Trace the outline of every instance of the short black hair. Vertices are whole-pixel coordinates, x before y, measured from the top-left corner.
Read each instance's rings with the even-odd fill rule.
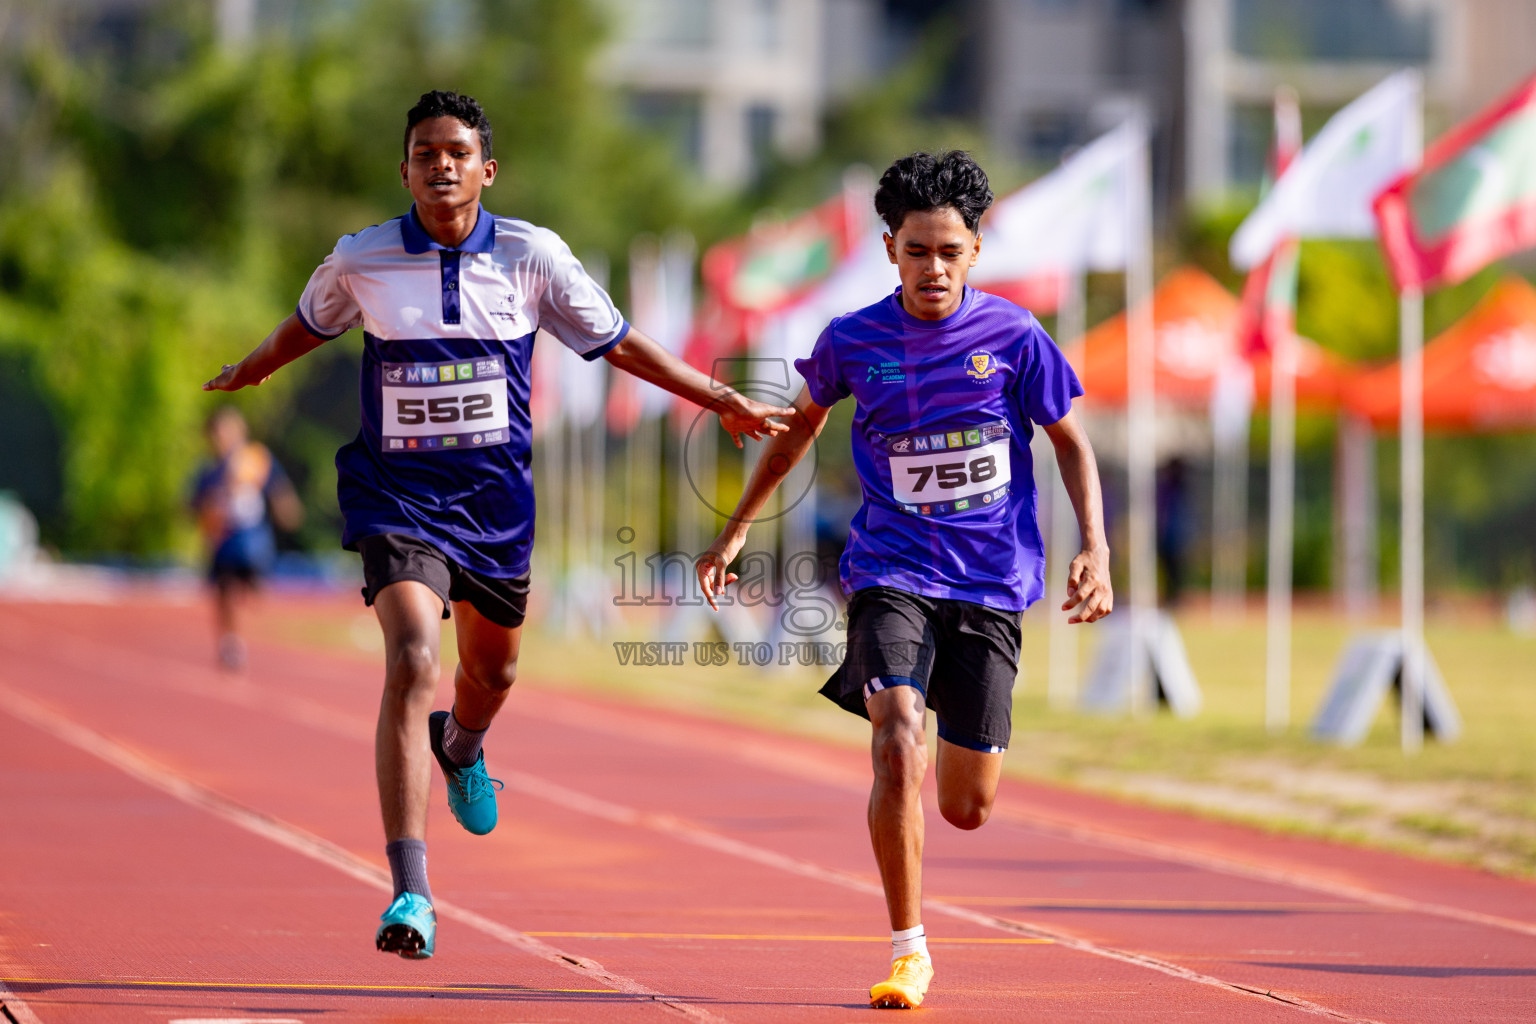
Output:
[[[986,174],[967,152],[957,150],[936,154],[918,152],[896,160],[882,175],[874,199],[876,212],[885,222],[893,235],[899,230],[908,213],[929,211],[948,206],[957,210],[969,231],[976,232],[982,216],[992,205],[994,198]]]
[[[474,98],[451,91],[433,90],[422,95],[415,106],[408,112],[403,144],[409,156],[409,146],[412,129],[422,121],[442,117],[455,118],[478,133],[482,149],[482,160],[492,159],[492,128],[481,106]]]

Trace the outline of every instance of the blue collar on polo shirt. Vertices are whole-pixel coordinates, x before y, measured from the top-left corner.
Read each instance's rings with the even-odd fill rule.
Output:
[[[408,214],[401,219],[402,244],[406,252],[412,254],[423,254],[432,250],[480,253],[487,253],[493,251],[496,231],[494,217],[486,212],[482,206],[478,206],[478,216],[475,226],[462,243],[455,247],[444,246],[433,240],[421,222],[414,203]]]

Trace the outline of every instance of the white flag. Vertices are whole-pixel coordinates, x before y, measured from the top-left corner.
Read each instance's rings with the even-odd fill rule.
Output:
[[[1230,252],[1232,265],[1245,271],[1262,263],[1284,237],[1370,238],[1377,234],[1372,202],[1384,187],[1418,162],[1413,150],[1421,131],[1420,76],[1412,69],[1393,74],[1334,115],[1305,147],[1233,236]]]
[[[1096,139],[1046,175],[997,202],[984,223],[982,254],[969,279],[980,285],[1025,279],[1049,272],[1078,273],[1086,269],[1110,271],[1126,267],[1130,218],[1126,207],[1129,173],[1144,144],[1144,128],[1134,119]]]

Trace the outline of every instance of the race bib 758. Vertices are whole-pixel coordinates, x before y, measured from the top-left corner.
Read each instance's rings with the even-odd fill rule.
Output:
[[[499,445],[509,442],[506,373],[502,355],[433,363],[382,363],[381,412],[381,442],[384,452],[448,450]]]
[[[971,510],[1006,500],[1010,478],[1010,431],[1003,420],[966,428],[887,437],[885,446],[890,468],[893,498],[908,512],[924,516],[942,516]]]

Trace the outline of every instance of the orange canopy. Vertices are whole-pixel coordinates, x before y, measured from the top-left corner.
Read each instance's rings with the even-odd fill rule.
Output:
[[[1487,431],[1536,428],[1536,287],[1513,275],[1500,281],[1472,311],[1423,348],[1425,426],[1446,430]],[[1395,363],[1361,376],[1347,392],[1348,408],[1382,428],[1396,428],[1400,414],[1400,365]]]
[[[1186,265],[1168,274],[1154,292],[1154,329],[1155,389],[1158,400],[1189,408],[1207,408],[1219,373],[1229,362],[1240,358],[1237,335],[1240,325],[1241,303],[1206,272]],[[1127,346],[1126,317],[1123,312],[1091,329],[1082,340],[1064,350],[1084,386],[1087,400],[1096,404],[1123,405],[1127,396]],[[1298,336],[1297,401],[1304,406],[1330,408],[1338,404],[1342,385],[1352,373],[1347,361]],[[1248,357],[1254,372],[1256,404],[1267,404],[1269,385],[1269,360],[1266,353]]]

